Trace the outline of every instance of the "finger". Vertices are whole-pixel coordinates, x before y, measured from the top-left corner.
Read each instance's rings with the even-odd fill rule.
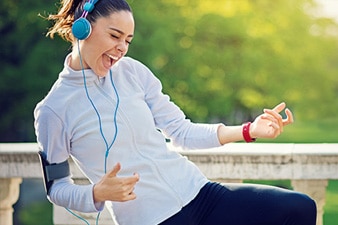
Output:
[[[133,189],[130,189],[130,191],[128,190],[129,191],[124,191],[124,192],[120,194],[119,198],[113,200],[117,201],[122,202],[123,202],[131,200],[134,200],[136,198],[136,194]]]
[[[260,118],[265,120],[269,120],[268,121],[277,123],[277,119],[273,116],[267,113],[265,113],[261,115]]]
[[[287,117],[284,121],[283,119],[283,124],[284,126],[290,124],[294,122],[294,118],[292,112],[288,109],[285,110],[285,112]]]
[[[123,196],[121,200],[123,201],[127,201],[132,200],[136,198],[136,195],[134,191],[135,189],[135,183],[131,183],[133,184],[130,184],[126,186],[125,185],[125,190]]]
[[[278,113],[279,113],[284,110],[285,106],[286,108],[286,104],[287,103],[283,102],[279,104],[272,109],[274,111]]]
[[[134,173],[133,175],[137,180],[138,182],[140,177],[138,173]]]
[[[134,176],[126,177],[124,179],[124,183],[128,185],[133,186],[139,181],[139,175],[137,174],[132,175]]]
[[[281,130],[279,124],[274,122],[269,122],[268,124],[271,128],[275,129],[274,130],[276,134],[276,130],[279,134]]]
[[[284,127],[283,120],[283,119],[281,115],[276,111],[268,109],[265,109],[264,111],[265,113],[274,117],[279,126],[279,130],[280,128],[282,133],[283,130],[283,125]]]
[[[123,198],[122,201],[128,201],[136,199],[137,196],[136,195],[134,192],[132,192],[130,193]]]
[[[117,163],[112,170],[107,173],[107,176],[112,177],[116,177],[118,172],[121,170],[121,166],[120,163]]]

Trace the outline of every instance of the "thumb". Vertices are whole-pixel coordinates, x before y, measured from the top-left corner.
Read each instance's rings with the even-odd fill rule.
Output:
[[[112,177],[116,177],[118,172],[120,171],[121,167],[120,163],[117,163],[112,170],[110,170],[107,174],[107,176]]]

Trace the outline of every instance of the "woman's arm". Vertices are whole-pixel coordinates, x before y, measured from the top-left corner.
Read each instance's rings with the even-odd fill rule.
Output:
[[[50,164],[63,162],[69,158],[70,150],[70,142],[64,125],[61,119],[48,107],[39,104],[34,113],[35,119],[35,128],[38,144],[41,151],[46,155],[46,159]],[[63,207],[84,212],[94,212],[102,210],[104,206],[104,202],[96,203],[95,205],[93,198],[93,185],[75,185],[70,175],[66,177],[54,180],[49,192],[48,199],[52,202]]]
[[[284,102],[278,105],[272,109],[264,109],[264,113],[258,116],[250,126],[249,134],[251,138],[275,138],[279,136],[283,131],[284,126],[293,123],[293,117],[292,113],[289,109],[285,109],[286,105]],[[220,125],[218,129],[218,136],[219,140],[222,145],[227,143],[239,141],[244,140],[243,133],[243,126],[230,126]],[[284,109],[287,116],[284,120],[280,114]]]

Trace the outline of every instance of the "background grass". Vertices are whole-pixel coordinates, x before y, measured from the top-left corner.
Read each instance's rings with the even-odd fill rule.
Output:
[[[323,119],[319,121],[313,120],[315,121],[297,121],[297,119],[293,125],[287,126],[282,134],[278,138],[271,140],[268,139],[264,140],[257,140],[260,142],[284,143],[338,143],[338,118],[334,118],[332,119]]]
[[[14,221],[14,225],[18,224],[19,225],[51,225],[53,224],[52,219],[52,204],[46,201],[40,201],[38,202],[32,203],[28,208],[27,206],[24,210],[20,210],[19,213],[17,221]]]
[[[330,180],[329,183],[326,194],[326,204],[324,208],[324,225],[337,225],[338,223],[338,180]]]

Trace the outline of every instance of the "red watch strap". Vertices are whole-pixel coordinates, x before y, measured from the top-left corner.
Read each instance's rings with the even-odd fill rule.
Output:
[[[251,122],[249,122],[244,124],[243,123],[242,130],[242,134],[244,139],[247,143],[256,141],[256,139],[255,138],[251,138],[250,133],[249,134]]]

